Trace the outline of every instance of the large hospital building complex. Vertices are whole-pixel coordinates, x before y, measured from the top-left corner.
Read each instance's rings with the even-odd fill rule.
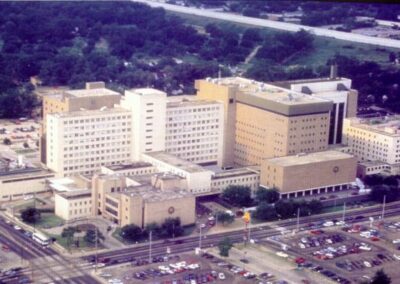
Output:
[[[54,181],[53,186],[61,190],[56,199],[61,205],[57,214],[67,219],[79,218],[83,214],[102,215],[120,224],[132,222],[142,225],[160,219],[155,215],[167,212],[172,216],[178,215],[187,223],[193,222],[191,208],[196,197],[220,193],[229,185],[248,185],[253,192],[260,186],[279,189],[282,197],[302,196],[346,189],[355,180],[357,159],[350,153],[337,152],[334,148],[348,138],[343,137],[344,121],[355,116],[357,107],[357,92],[351,88],[351,80],[334,76],[328,78],[266,83],[238,77],[218,78],[208,78],[195,81],[197,96],[167,96],[164,92],[149,88],[125,90],[124,95],[108,90],[101,82],[88,83],[85,90],[68,91],[43,98],[44,118],[42,134],[42,160],[59,178],[71,181],[78,175],[86,177],[86,182],[76,194]],[[70,207],[79,198],[88,199],[79,204],[91,206],[80,211]],[[163,208],[158,214],[150,215],[155,208]],[[181,216],[184,212],[189,212],[187,217]],[[104,185],[115,182],[115,186]]]

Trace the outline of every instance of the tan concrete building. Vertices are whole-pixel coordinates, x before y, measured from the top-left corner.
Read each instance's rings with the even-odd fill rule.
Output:
[[[85,89],[75,90],[63,90],[57,94],[43,96],[42,101],[43,120],[42,121],[40,145],[41,157],[41,162],[45,164],[47,160],[46,151],[46,122],[48,114],[66,112],[79,111],[83,109],[88,110],[95,110],[103,107],[110,108],[119,103],[121,98],[121,94],[106,88],[104,82],[88,82]]]
[[[57,192],[54,194],[55,204],[55,214],[60,217],[67,221],[78,219],[87,218],[92,216],[92,201],[91,192],[90,188],[85,190],[79,190],[63,192]]]
[[[266,159],[262,162],[260,182],[261,186],[268,188],[277,188],[280,192],[282,198],[305,196],[328,192],[332,192],[347,189],[356,178],[356,168],[357,160],[353,155],[331,150],[329,151],[318,152],[312,153],[295,155],[284,157]]]
[[[220,101],[224,104],[224,130],[223,167],[259,165],[264,158],[279,157],[305,152],[325,151],[328,146],[329,115],[333,105],[331,101],[310,96],[286,89],[256,81],[237,77],[230,78],[197,80],[195,86],[198,91],[197,96],[201,99],[212,99]]]
[[[342,143],[343,120],[347,117],[355,117],[357,112],[357,106],[358,94],[357,90],[352,89],[352,80],[345,78],[337,77],[334,66],[331,71],[331,76],[327,78],[322,78],[299,80],[272,82],[271,84],[308,95],[332,101],[333,105],[330,113],[329,132],[328,140],[329,144],[338,144]]]
[[[187,225],[195,223],[195,197],[187,191],[179,188],[182,178],[175,175],[158,174],[154,175],[149,175],[144,179],[140,177],[137,181],[137,185],[126,186],[129,178],[119,176],[99,175],[93,176],[92,191],[92,202],[94,206],[92,208],[93,215],[100,215],[122,226],[130,224],[135,224],[143,228],[148,224],[155,222],[159,224],[163,223],[166,218],[171,217],[179,217],[182,225]]]

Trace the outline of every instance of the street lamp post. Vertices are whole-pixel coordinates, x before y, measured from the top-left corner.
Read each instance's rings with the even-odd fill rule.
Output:
[[[342,221],[345,222],[345,218],[346,208],[346,203],[344,202],[343,206],[343,210]]]
[[[201,251],[201,246],[202,242],[201,244],[202,240],[202,226],[201,225],[203,224],[200,224],[199,239],[199,248]]]
[[[385,210],[386,200],[386,195],[384,195],[383,200],[382,212],[381,216],[382,222],[384,219]]]
[[[152,231],[150,231],[149,234],[149,263],[152,263]]]

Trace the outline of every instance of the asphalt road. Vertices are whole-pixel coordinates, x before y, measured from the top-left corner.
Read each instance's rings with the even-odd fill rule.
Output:
[[[29,268],[23,270],[24,274],[30,277],[33,275],[33,283],[59,283],[82,284],[97,284],[99,282],[85,272],[78,262],[72,262],[59,254],[51,248],[45,248],[24,236],[21,232],[17,231],[11,226],[0,219],[0,243],[7,245],[14,252],[25,260],[29,262]],[[0,283],[18,283],[17,277],[0,277]]]
[[[178,254],[183,252],[194,251],[196,247],[199,247],[199,237],[187,237],[176,240],[171,240],[167,242],[156,242],[152,244],[152,256],[162,256],[167,255],[167,246],[172,254]],[[149,244],[145,244],[137,246],[98,254],[98,260],[107,258],[109,263],[115,264],[120,263],[129,262],[135,259],[143,259],[147,260],[149,256]],[[260,239],[273,236],[280,235],[281,231],[277,228],[282,228],[285,230],[295,230],[297,227],[297,220],[288,220],[274,223],[274,227],[267,225],[251,229],[251,239]],[[240,242],[244,241],[244,230],[234,231],[203,236],[201,240],[201,248],[203,249],[217,245],[219,241],[225,237],[229,237],[234,242]],[[359,210],[355,212],[346,212],[346,223],[351,223],[363,221],[368,221],[369,217],[379,218],[382,212],[381,208],[366,208],[363,210]],[[310,223],[322,222],[322,218],[326,220],[336,219],[341,220],[342,216],[342,212],[329,214],[323,217],[319,216],[303,217],[299,219],[299,228],[305,227]],[[400,211],[399,204],[388,204],[385,209],[385,217],[396,216],[400,215]],[[87,261],[95,256],[93,255],[82,257]],[[353,219],[358,216],[363,216],[363,218]],[[354,218],[351,220],[348,218]]]
[[[145,3],[152,7],[161,7],[167,10],[179,13],[187,14],[206,17],[238,23],[281,30],[295,32],[303,29],[317,36],[323,36],[353,42],[369,44],[388,47],[400,48],[400,40],[385,38],[380,38],[345,32],[332,30],[289,23],[275,21],[263,19],[248,17],[240,15],[223,12],[218,12],[201,9],[193,7],[187,7],[169,4],[148,0],[134,0],[132,1]]]

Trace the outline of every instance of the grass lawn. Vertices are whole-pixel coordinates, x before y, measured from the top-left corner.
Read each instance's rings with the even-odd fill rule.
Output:
[[[96,249],[90,245],[85,241],[83,237],[78,237],[80,238],[74,237],[74,239],[70,244],[69,250],[85,249],[90,248]],[[49,237],[55,238],[57,243],[66,249],[68,249],[68,239],[66,238],[64,238],[60,235],[58,235],[48,234]],[[76,241],[79,240],[79,248],[75,246],[75,241]],[[99,248],[101,248],[103,247],[99,242]]]
[[[400,49],[384,47],[381,47],[369,44],[356,43],[327,37],[316,36],[314,42],[315,51],[296,57],[287,63],[286,66],[295,65],[305,65],[314,67],[326,64],[327,60],[337,54],[355,58],[362,61],[364,60],[373,61],[383,65],[389,65],[388,58],[390,52],[398,53]],[[224,26],[230,30],[241,33],[248,28],[257,28],[261,30],[261,34],[265,36],[269,35],[270,36],[285,31],[269,28],[263,28],[250,25],[236,23],[193,15],[183,14],[174,12],[166,11],[169,14],[177,16],[181,18],[189,25],[196,27],[203,27],[211,23]]]
[[[59,226],[64,224],[64,220],[53,213],[41,213],[41,219],[36,225],[37,227],[42,228],[50,228]]]
[[[343,206],[333,206],[331,207],[326,207],[322,208],[321,214],[326,213],[332,213],[340,211],[343,211]]]

